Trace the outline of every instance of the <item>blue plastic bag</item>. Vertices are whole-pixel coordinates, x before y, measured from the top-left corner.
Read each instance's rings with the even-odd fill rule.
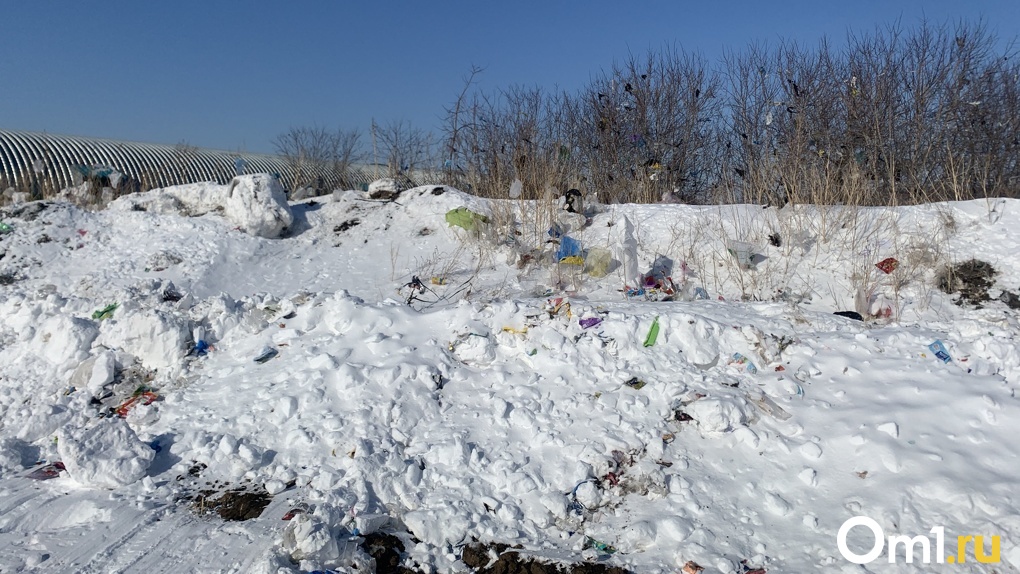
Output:
[[[941,340],[937,340],[927,347],[934,353],[937,358],[941,360],[945,363],[952,361],[951,357]]]
[[[557,261],[562,261],[565,259],[572,257],[580,257],[582,253],[581,245],[580,242],[568,236],[562,236],[559,248],[556,254]]]

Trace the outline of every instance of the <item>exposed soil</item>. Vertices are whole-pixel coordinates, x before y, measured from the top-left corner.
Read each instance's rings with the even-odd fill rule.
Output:
[[[201,513],[216,512],[222,519],[230,521],[244,521],[259,517],[263,511],[272,499],[271,495],[261,489],[249,490],[240,488],[221,492],[214,490],[202,490],[193,500],[193,507]]]
[[[354,218],[345,221],[338,225],[334,227],[334,232],[338,234],[345,232],[361,223],[360,219]]]
[[[505,544],[486,544],[476,543],[465,547],[462,553],[462,561],[475,572],[479,574],[629,574],[628,570],[618,567],[603,564],[582,562],[568,565],[561,565],[539,561],[528,557],[524,557]],[[490,550],[497,554],[498,558],[490,565]]]
[[[975,259],[972,259],[955,265],[945,267],[939,274],[937,278],[937,285],[940,290],[948,294],[960,293],[957,305],[970,304],[979,305],[990,300],[988,290],[993,286],[993,277],[997,273],[993,266],[989,263]]]
[[[376,560],[376,574],[415,574],[416,571],[400,565],[405,548],[400,539],[393,535],[382,533],[374,533],[365,536],[365,540],[361,545],[362,549]]]

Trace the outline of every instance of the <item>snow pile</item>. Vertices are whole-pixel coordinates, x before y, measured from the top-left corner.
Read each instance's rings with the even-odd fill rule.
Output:
[[[229,220],[246,232],[259,237],[278,238],[293,222],[293,216],[284,191],[278,180],[273,176],[266,174],[236,176],[228,188],[228,197],[225,203],[225,214]]]
[[[155,455],[154,451],[140,440],[132,429],[120,418],[106,421],[100,421],[93,426],[84,428],[66,427],[59,433],[57,440],[58,450],[70,478],[82,486],[112,489],[130,484],[144,477]]]
[[[857,515],[873,517],[889,535],[925,535],[934,526],[945,526],[948,553],[955,535],[1001,536],[1001,565],[966,564],[983,573],[1019,567],[1020,503],[1013,491],[1020,427],[1020,321],[1004,295],[1020,287],[1018,204],[1010,201],[994,222],[977,202],[860,213],[859,223],[875,227],[856,244],[843,228],[790,227],[797,214],[757,207],[616,206],[570,228],[583,249],[616,254],[604,277],[558,269],[548,231],[510,224],[516,204],[487,202],[444,187],[405,190],[397,202],[366,201],[358,191],[292,204],[287,237],[271,242],[258,234],[277,230],[264,188],[251,180],[242,212],[256,234],[237,233],[219,217],[126,208],[90,213],[62,204],[40,204],[2,216],[13,230],[0,237],[0,273],[12,272],[0,295],[0,570],[132,571],[209,568],[259,572],[372,571],[366,551],[373,532],[398,538],[404,565],[417,571],[468,572],[463,548],[474,540],[510,545],[524,557],[617,566],[633,572],[674,573],[693,560],[709,573],[852,571],[834,544],[842,522]],[[982,308],[957,304],[932,281],[942,263],[976,256],[997,269]],[[497,242],[459,237],[443,217],[458,206],[492,215]],[[269,502],[242,522],[225,522],[223,515],[196,517],[223,493]],[[850,309],[860,287],[893,312],[854,320],[832,313]],[[675,295],[620,291],[625,282],[647,287],[648,269],[679,284]],[[925,572],[923,563],[887,565],[884,558],[867,567],[876,572]],[[726,250],[735,240],[752,246],[744,259]],[[890,256],[901,262],[889,274],[874,265]],[[850,545],[859,551],[868,541],[855,529]],[[105,498],[72,486],[113,489]],[[116,301],[112,316],[89,319]],[[523,220],[541,206],[522,203]]]
[[[63,371],[77,366],[78,362],[87,357],[93,342],[99,336],[99,329],[94,321],[66,315],[57,315],[45,319],[35,332],[35,338],[32,345],[38,355],[46,359]]]
[[[213,182],[203,182],[155,189],[145,192],[122,196],[111,203],[107,209],[118,211],[144,211],[163,214],[179,214],[197,216],[212,212],[223,210],[227,197],[227,186]]]
[[[117,211],[144,211],[165,214],[179,214],[197,216],[220,211],[234,226],[251,235],[268,238],[277,238],[293,224],[294,217],[281,184],[274,176],[267,174],[238,175],[226,186],[214,183],[203,183],[175,186],[122,197],[111,203],[110,209]]]
[[[122,350],[138,358],[145,367],[156,370],[178,370],[191,342],[191,333],[190,324],[187,319],[160,309],[141,309],[139,310],[124,310],[114,318],[103,322],[102,332],[97,342],[107,348]]]
[[[380,178],[370,183],[368,187],[368,193],[371,195],[380,192],[397,193],[399,189],[397,182],[392,178]]]

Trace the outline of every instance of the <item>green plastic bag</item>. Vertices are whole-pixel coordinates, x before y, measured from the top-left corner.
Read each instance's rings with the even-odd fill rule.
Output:
[[[651,326],[650,330],[644,342],[644,347],[649,347],[653,346],[656,342],[659,332],[659,324],[658,317],[656,317],[653,322]]]
[[[4,234],[9,233],[13,231],[13,227],[6,223],[2,222],[0,222],[0,234]]]
[[[463,228],[468,231],[475,231],[479,226],[479,224],[484,224],[488,223],[488,218],[484,215],[473,212],[464,207],[459,207],[447,212],[445,219],[450,226],[458,226]]]
[[[113,317],[113,313],[115,309],[117,309],[119,305],[116,302],[107,306],[102,309],[95,311],[92,315],[92,319],[99,320],[108,319]]]

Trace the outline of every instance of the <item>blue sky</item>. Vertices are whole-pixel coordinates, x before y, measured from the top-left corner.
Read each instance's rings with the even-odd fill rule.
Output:
[[[725,49],[740,50],[751,42],[789,40],[813,42],[826,35],[838,46],[848,30],[870,31],[897,21],[910,28],[925,18],[934,23],[984,20],[1004,42],[1020,33],[1020,0],[940,0],[776,1],[626,2],[622,0],[485,2],[456,0],[424,2],[362,1],[229,2],[214,0],[117,0],[88,2],[0,0],[4,24],[0,39],[0,128],[173,144],[183,141],[196,146],[248,152],[273,152],[272,138],[294,126],[368,127],[404,119],[423,129],[439,130],[444,107],[453,101],[472,65],[484,67],[478,86],[484,90],[515,84],[572,90],[581,87],[591,76],[626,55],[673,44],[716,61]]]

